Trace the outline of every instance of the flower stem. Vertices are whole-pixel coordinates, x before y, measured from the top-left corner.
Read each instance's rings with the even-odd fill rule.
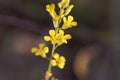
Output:
[[[52,55],[54,54],[56,48],[54,43],[53,45],[51,54],[50,59],[52,59]],[[51,72],[52,66],[51,67],[50,62],[49,60],[49,65],[47,71]],[[45,76],[45,80],[49,80],[50,78],[51,77],[47,78]]]

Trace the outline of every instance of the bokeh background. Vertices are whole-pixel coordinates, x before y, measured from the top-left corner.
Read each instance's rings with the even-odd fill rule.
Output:
[[[66,56],[67,60],[66,65],[64,70],[59,70],[58,68],[54,68],[53,70],[55,74],[55,76],[61,80],[120,80],[120,1],[118,0],[72,0],[72,2],[71,3],[75,5],[71,13],[75,18],[79,25],[75,28],[67,30],[66,32],[72,34],[73,38],[74,39],[70,40],[68,45],[63,45],[63,47],[58,48],[58,50],[61,54],[62,55]],[[37,46],[37,45],[42,42],[46,43],[43,41],[43,36],[47,34],[49,29],[53,28],[51,18],[47,12],[45,10],[45,5],[52,2],[56,3],[60,1],[61,0],[0,0],[0,80],[43,80],[45,70],[47,69],[48,61],[43,59],[44,58],[33,56],[35,55],[30,52],[33,46]],[[47,43],[46,44],[50,46],[51,45]]]

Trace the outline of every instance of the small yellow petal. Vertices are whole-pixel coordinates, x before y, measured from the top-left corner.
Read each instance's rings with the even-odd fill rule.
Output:
[[[53,56],[54,59],[58,60],[59,58],[59,54],[57,53],[56,52]]]
[[[46,5],[46,11],[51,12],[55,9],[55,4],[52,3],[51,5]]]
[[[63,69],[65,65],[65,61],[66,61],[64,56],[61,56],[59,59],[59,60],[58,64],[57,64],[60,69]]]
[[[57,65],[59,66],[58,67],[61,69],[63,69],[65,65],[65,63],[61,63]]]
[[[35,53],[38,49],[35,47],[34,46],[31,50],[32,53]]]
[[[45,78],[48,79],[52,76],[52,73],[50,71],[46,71]]]
[[[62,1],[58,3],[58,7],[61,9],[62,8],[67,8],[69,6],[70,0],[62,0]]]
[[[59,30],[59,35],[60,33],[63,37],[64,35],[64,31],[63,30]]]
[[[53,2],[51,5],[51,9],[55,10],[53,9],[55,9],[55,4]]]
[[[67,40],[66,39],[62,39],[62,42],[67,44]]]
[[[65,7],[63,8],[67,8],[69,6],[70,0],[65,0],[67,1],[63,0],[65,1],[63,6]]]
[[[55,4],[51,3],[53,4],[47,5],[46,6],[46,11],[48,11],[52,18],[55,18],[56,13],[55,10]]]
[[[40,56],[41,54],[41,52],[36,52],[35,54],[36,56]]]
[[[77,26],[77,22],[72,22],[71,25],[73,26]]]
[[[52,37],[56,36],[55,35],[55,30],[49,30],[49,35]]]
[[[61,10],[62,6],[62,3],[60,3],[62,2],[58,3],[58,6]]]
[[[45,36],[44,39],[46,41],[50,41],[52,39],[48,36]]]
[[[46,54],[44,53],[39,54],[44,58],[46,57]]]
[[[74,19],[74,17],[70,15],[68,17],[68,22],[72,22]]]
[[[70,28],[64,24],[63,23],[62,29],[65,29],[63,30]]]
[[[49,52],[49,48],[48,47],[44,47],[44,49],[43,49],[45,53],[48,53]]]
[[[45,45],[46,44],[40,43],[39,46],[40,49],[42,49]]]
[[[61,56],[59,60],[63,62],[65,62],[66,61],[64,56]]]
[[[49,7],[50,9],[50,5],[46,5],[46,11],[50,12],[48,11],[50,11]]]
[[[66,23],[67,20],[65,16],[63,19],[64,24],[65,23]]]
[[[66,39],[71,39],[73,37],[69,34],[67,34],[63,37]]]
[[[51,66],[56,66],[57,64],[55,60],[51,60],[50,63]]]

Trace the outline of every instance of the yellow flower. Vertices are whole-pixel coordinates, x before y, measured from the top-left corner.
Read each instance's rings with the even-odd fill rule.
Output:
[[[51,5],[46,5],[46,11],[48,11],[52,18],[55,19],[56,15],[55,8],[55,4],[52,3]]]
[[[70,15],[69,15],[67,19],[66,18],[65,16],[63,19],[64,25],[63,23],[62,29],[65,29],[72,28],[72,26],[77,26],[77,22],[73,21],[74,19],[74,17]]]
[[[58,27],[59,23],[60,16],[56,14],[55,9],[55,4],[50,4],[52,5],[46,5],[46,11],[48,11],[52,18],[53,22],[53,24],[55,28]]]
[[[47,53],[49,52],[49,48],[44,45],[46,44],[39,44],[39,48],[35,47],[34,46],[31,50],[32,53],[35,53],[36,56],[43,56],[41,57],[45,58]]]
[[[45,78],[48,79],[52,76],[52,73],[50,71],[46,71]]]
[[[56,44],[58,42],[56,38],[56,34],[55,30],[49,30],[49,35],[51,36],[45,36],[44,39],[46,41],[51,41],[52,44]]]
[[[62,0],[62,1],[58,3],[58,7],[61,9],[62,8],[67,8],[69,6],[70,0]]]
[[[57,66],[61,69],[63,69],[65,65],[65,63],[66,61],[64,56],[59,56],[58,52],[57,54],[56,52],[53,56],[54,60],[53,58],[50,62],[51,66],[55,67],[56,66]]]
[[[70,39],[71,39],[71,35],[69,34],[64,35],[64,31],[63,30],[59,30],[58,34],[57,32],[56,34],[55,30],[50,30],[49,33],[50,36],[45,36],[44,39],[46,41],[51,41],[52,44],[56,44],[60,45],[64,43],[68,44],[67,43],[67,40]]]
[[[60,15],[62,19],[63,17],[68,15],[71,11],[74,6],[75,5],[69,5],[70,1],[71,0],[62,0],[62,1],[58,3],[58,7],[60,8]],[[61,15],[61,13],[62,13],[62,14]]]
[[[63,30],[59,30],[59,32],[56,36],[56,38],[58,41],[58,43],[56,44],[61,45],[64,43],[68,44],[67,43],[67,39],[68,40],[72,38],[70,34],[68,34],[64,35],[64,31]]]

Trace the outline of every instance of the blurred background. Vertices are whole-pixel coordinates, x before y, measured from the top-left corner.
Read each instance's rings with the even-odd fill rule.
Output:
[[[59,70],[58,68],[54,68],[53,70],[56,77],[60,80],[120,80],[120,8],[120,1],[118,0],[72,0],[72,2],[71,3],[75,5],[71,13],[75,18],[79,25],[75,28],[67,30],[66,33],[71,33],[73,37],[72,40],[69,41],[68,45],[63,45],[63,47],[58,48],[58,50],[61,54],[62,55],[66,56],[67,60],[66,65],[64,70]],[[36,46],[40,43],[42,42],[46,43],[43,40],[43,36],[47,34],[49,29],[53,28],[51,18],[47,12],[45,10],[45,5],[52,2],[57,3],[61,0],[0,0],[0,80],[43,80],[45,70],[47,69],[48,61],[40,57],[36,57],[35,55],[30,52],[32,47]],[[50,46],[47,42],[46,44]]]

